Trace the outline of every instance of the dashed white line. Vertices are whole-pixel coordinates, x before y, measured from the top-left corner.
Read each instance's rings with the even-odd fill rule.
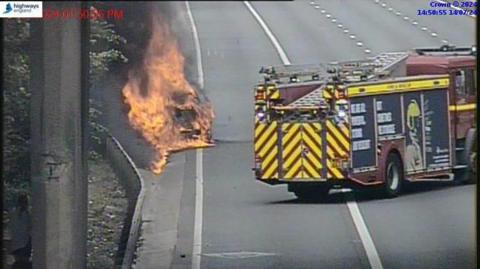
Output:
[[[290,65],[291,63],[285,52],[281,46],[276,38],[263,20],[253,7],[248,1],[244,1],[244,3],[248,9],[252,14],[265,32],[273,44],[279,55],[284,65]]]
[[[353,221],[361,240],[366,252],[369,263],[372,269],[383,269],[379,256],[372,239],[369,233],[356,202],[352,199],[347,199],[347,206],[352,217]],[[282,61],[285,65],[290,65],[291,63],[288,59],[286,53],[280,45],[278,41],[272,33],[266,24],[252,6],[249,2],[245,1],[244,3],[262,27],[267,34],[279,54]],[[366,49],[365,52],[370,53],[370,49]],[[350,38],[355,38],[355,36],[351,34]],[[347,28],[343,32],[348,33]]]
[[[195,202],[194,225],[192,258],[191,269],[200,269],[201,264],[202,244],[203,216],[203,149],[196,149],[196,163],[195,186]],[[201,54],[199,39],[194,19],[188,1],[185,1],[186,5],[188,16],[192,29],[197,61],[198,83],[202,89],[204,86],[204,78]]]

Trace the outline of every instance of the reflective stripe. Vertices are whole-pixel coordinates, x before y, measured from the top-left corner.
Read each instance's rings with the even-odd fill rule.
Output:
[[[400,82],[394,82],[361,86],[348,87],[348,96],[350,97],[371,95],[384,94],[404,92],[420,90],[432,90],[442,88],[447,88],[449,85],[449,81],[448,77],[441,78],[424,80]]]
[[[469,103],[471,104],[454,105],[449,106],[449,111],[462,111],[475,110],[476,108],[476,104],[474,103]]]

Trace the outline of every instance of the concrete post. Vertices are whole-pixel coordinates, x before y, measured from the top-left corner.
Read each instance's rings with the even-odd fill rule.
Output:
[[[85,78],[87,69],[81,64],[88,64],[88,59],[82,46],[88,40],[82,40],[82,21],[73,18],[67,19],[58,18],[47,20],[32,20],[31,80],[32,98],[31,117],[32,151],[32,201],[33,221],[32,234],[33,256],[33,269],[74,269],[86,267],[87,184],[87,165],[86,161],[85,130],[88,112],[88,89]],[[44,9],[49,8],[59,10],[72,8],[77,10],[81,8],[81,2],[44,2]]]

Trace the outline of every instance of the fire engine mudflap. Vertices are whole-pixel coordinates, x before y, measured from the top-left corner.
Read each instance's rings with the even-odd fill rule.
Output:
[[[449,75],[410,76],[392,79],[375,79],[370,81],[364,78],[359,81],[351,83],[340,83],[337,76],[333,82],[316,78],[306,82],[287,83],[283,85],[278,82],[281,76],[276,74],[276,84],[267,79],[255,88],[255,120],[254,131],[255,175],[258,180],[270,184],[288,184],[289,190],[300,197],[321,196],[329,191],[333,187],[361,187],[378,186],[386,196],[392,197],[398,194],[404,181],[448,181],[453,179],[455,143],[450,130],[449,97]],[[295,92],[302,91],[302,98],[292,97],[292,87],[296,87]],[[313,106],[297,100],[305,100],[305,96],[313,98]],[[301,75],[310,75],[305,72]]]

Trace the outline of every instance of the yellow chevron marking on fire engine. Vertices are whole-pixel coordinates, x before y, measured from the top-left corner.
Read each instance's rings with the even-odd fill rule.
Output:
[[[320,176],[320,175],[317,170],[313,167],[311,165],[308,161],[305,160],[303,163],[303,165],[305,169],[304,173],[304,177],[309,178],[307,177],[314,178],[319,178]],[[308,175],[305,175],[305,171],[307,173]]]
[[[277,124],[275,123],[277,122],[272,122],[268,127],[266,131],[259,137],[257,142],[256,142],[255,146],[262,147],[264,145],[265,141],[269,139],[271,135],[275,132]],[[257,147],[255,148],[257,151]]]
[[[277,142],[277,134],[274,132],[270,138],[265,145],[265,146],[262,147],[259,154],[261,157],[265,156],[267,150],[270,150],[273,145]]]
[[[301,159],[297,159],[299,160],[290,168],[285,176],[285,178],[292,178],[298,172],[300,168],[302,163]],[[301,171],[299,177],[301,177]]]
[[[300,160],[301,149],[302,148],[298,147],[294,149],[294,150],[287,160],[284,160],[284,167],[288,169],[291,169],[289,168],[292,162],[296,161],[296,159],[298,159]],[[283,157],[285,158],[287,154],[284,154]]]
[[[469,103],[471,104],[454,105],[449,106],[449,111],[462,111],[475,110],[476,108],[476,104],[474,103]]]
[[[349,143],[345,138],[343,134],[343,133],[340,132],[337,127],[334,126],[331,121],[328,120],[326,126],[327,124],[327,128],[343,146],[347,149],[349,148]],[[328,139],[329,135],[327,133],[327,141]]]
[[[306,155],[306,158],[312,162],[315,167],[318,167],[320,169],[322,168],[322,164],[321,164],[320,160],[319,160],[312,154],[310,153]]]
[[[315,131],[314,127],[319,131],[320,129],[320,125],[319,123],[317,127],[316,125],[315,127],[316,123],[313,128],[310,124],[306,124],[304,127],[305,130],[315,139],[321,140],[320,139],[320,137],[316,130]]]
[[[301,136],[300,134],[296,136],[292,139],[292,141],[288,143],[289,144],[285,146],[283,152],[285,157],[286,156],[294,149],[294,148],[299,149],[301,148],[297,146],[300,140],[301,140]]]
[[[278,162],[279,161],[275,160],[270,167],[265,172],[262,177],[263,178],[267,179],[268,178],[278,178],[278,174],[277,170],[278,166]]]
[[[377,84],[361,86],[354,86],[348,88],[348,96],[350,97],[371,95],[382,94],[386,94],[404,92],[420,90],[432,90],[441,88],[445,88],[449,86],[449,80],[448,76],[445,76],[434,79],[412,81],[398,82],[394,82]]]
[[[263,174],[265,177],[268,176],[270,176],[277,171],[278,166],[278,162],[275,158],[272,163],[267,163],[265,160],[264,164],[265,164],[262,168]]]
[[[266,125],[264,124],[258,124],[256,128],[255,129],[255,138],[259,138],[258,137],[262,131],[266,128]]]
[[[327,166],[331,172],[332,172],[334,177],[338,179],[340,179],[344,178],[343,174],[341,173],[339,169],[335,167],[333,163],[328,159],[327,160]]]
[[[269,164],[272,160],[272,159],[276,157],[278,152],[277,146],[276,148],[275,146],[265,158],[263,162],[261,163],[266,165]],[[262,168],[264,168],[263,166]]]
[[[327,146],[327,153],[328,157],[327,160],[330,159],[335,159],[336,157],[332,149],[330,149],[332,148]]]
[[[280,93],[278,89],[274,86],[268,86],[267,89],[267,93],[269,97],[269,99],[279,99],[280,97]]]
[[[349,127],[345,124],[341,124],[343,125],[339,128],[344,136],[345,136],[349,144],[350,144],[348,139],[350,138],[350,132]]]
[[[333,98],[333,94],[334,90],[332,86],[328,86],[323,89],[322,94],[323,98],[328,99],[329,99]]]
[[[346,153],[337,143],[332,137],[331,135],[327,134],[327,143],[328,141],[327,149],[333,149],[338,155],[342,156],[346,154]]]
[[[309,150],[315,152],[320,158],[321,154],[321,149],[312,141],[311,140],[307,135],[304,135],[303,138],[306,145],[307,147],[308,145]]]
[[[283,142],[289,141],[288,140],[292,137],[290,136],[296,135],[300,127],[300,124],[293,124],[293,125],[287,133],[284,132]],[[292,124],[286,124],[282,126],[282,131],[284,131],[288,129],[288,127],[292,125]]]

